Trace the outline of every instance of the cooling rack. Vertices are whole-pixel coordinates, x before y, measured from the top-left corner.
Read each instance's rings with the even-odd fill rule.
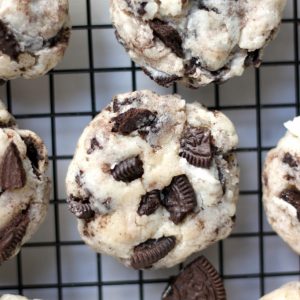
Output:
[[[224,278],[229,300],[253,300],[289,281],[300,279],[300,259],[273,232],[266,221],[261,203],[262,185],[260,179],[264,158],[267,152],[285,132],[282,123],[300,113],[299,63],[299,5],[297,0],[289,0],[280,33],[277,38],[267,49],[260,69],[249,68],[242,77],[234,79],[222,85],[213,85],[197,90],[191,90],[176,85],[167,89],[158,86],[146,77],[137,65],[131,62],[122,47],[116,42],[108,13],[108,0],[70,0],[73,28],[71,42],[64,61],[54,70],[42,78],[30,81],[16,80],[0,87],[0,96],[17,119],[20,127],[34,130],[44,139],[49,151],[50,162],[49,175],[52,179],[53,185],[50,208],[46,221],[38,232],[16,258],[0,267],[0,293],[17,293],[46,300],[124,300],[158,300],[170,276],[178,273],[179,267],[161,271],[139,271],[128,270],[109,257],[98,255],[84,245],[77,233],[75,219],[67,210],[65,200],[64,178],[78,139],[84,127],[110,100],[114,94],[139,89],[150,89],[163,94],[177,92],[189,101],[199,101],[211,108],[220,109],[232,119],[240,136],[238,152],[241,169],[241,187],[236,226],[232,235],[227,239],[214,245],[202,252],[215,266]]]

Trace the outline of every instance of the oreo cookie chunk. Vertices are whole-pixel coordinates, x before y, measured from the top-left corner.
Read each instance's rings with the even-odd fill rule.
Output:
[[[233,77],[242,75],[245,68],[251,65],[258,67],[261,63],[264,48],[275,37],[281,22],[282,13],[287,0],[261,1],[238,1],[198,0],[110,0],[110,10],[118,41],[122,44],[132,59],[141,66],[145,73],[160,85],[168,86],[177,81],[195,88],[214,82],[219,83],[227,80]]]
[[[35,78],[43,75],[56,66],[63,56],[68,44],[70,34],[69,13],[68,0],[53,0],[46,3],[44,0],[28,1],[10,0],[12,1],[0,1],[0,81],[10,80],[18,77],[31,78]]]
[[[163,294],[162,299],[163,300],[226,300],[226,293],[223,282],[220,276],[216,270],[210,262],[203,256],[196,259],[182,270],[176,278],[171,278],[169,285]]]
[[[50,190],[50,182],[45,173],[47,169],[48,162],[46,149],[41,139],[33,132],[26,130],[21,130],[17,128],[14,118],[6,111],[0,100],[0,205],[0,265],[17,254],[24,243],[30,239],[44,219],[48,206]]]
[[[270,224],[277,233],[296,253],[300,254],[300,117],[296,117],[293,121],[286,122],[285,125],[287,131],[285,135],[279,142],[276,148],[272,149],[268,154],[265,162],[263,176],[263,201],[267,217]]]
[[[232,230],[238,193],[239,173],[235,155],[232,151],[237,145],[237,136],[233,125],[227,117],[220,112],[210,112],[198,103],[188,104],[177,95],[161,96],[149,91],[140,91],[131,93],[117,95],[112,101],[86,128],[79,140],[76,152],[68,170],[66,182],[69,209],[78,219],[80,235],[85,242],[98,252],[114,256],[127,266],[138,269],[170,267],[185,260],[190,255],[227,236]]]

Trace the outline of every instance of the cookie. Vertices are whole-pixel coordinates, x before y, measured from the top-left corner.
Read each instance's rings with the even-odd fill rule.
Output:
[[[70,32],[68,0],[55,0],[49,1],[41,0],[29,1],[11,0],[9,1],[0,1],[0,80],[5,81],[19,77],[30,78],[35,78],[43,75],[56,66],[63,56],[68,44]]]
[[[216,270],[210,262],[203,256],[201,256],[195,260],[183,269],[177,277],[171,278],[170,283],[166,289],[162,296],[162,300],[199,300],[197,299],[206,300],[226,300],[226,293],[223,282],[220,276]]]
[[[238,193],[239,171],[233,150],[236,146],[238,139],[233,125],[227,117],[218,111],[210,112],[198,103],[188,104],[177,95],[160,96],[150,91],[139,91],[116,96],[111,103],[93,120],[80,137],[75,155],[68,170],[66,183],[69,209],[76,215],[80,234],[84,241],[98,252],[114,256],[126,265],[137,269],[170,267],[181,262],[190,255],[227,236],[231,231],[234,223]]]
[[[266,295],[259,300],[300,300],[300,282],[291,282],[284,285],[278,289]]]
[[[240,76],[248,65],[260,66],[264,47],[274,38],[278,30],[286,0],[263,1],[259,0],[246,1],[192,0],[150,0],[146,1],[140,0],[110,0],[110,9],[113,25],[116,30],[116,37],[125,48],[133,60],[141,66],[145,73],[162,86],[168,86],[177,81],[191,87],[197,87],[206,85],[212,82],[223,82],[235,76]]]
[[[41,139],[34,133],[30,131],[18,129],[14,119],[5,109],[0,100],[0,264],[16,255],[24,243],[30,239],[44,219],[46,214],[49,200],[50,188],[50,182],[45,173],[47,169],[48,162],[46,149]]]
[[[29,299],[23,296],[13,295],[6,294],[2,296],[0,296],[0,300],[29,300]],[[38,299],[32,299],[35,300],[40,300]]]
[[[268,154],[265,163],[263,175],[263,202],[268,220],[273,229],[296,253],[300,254],[300,116],[284,124],[288,130],[286,134],[279,142],[276,148],[271,150]]]

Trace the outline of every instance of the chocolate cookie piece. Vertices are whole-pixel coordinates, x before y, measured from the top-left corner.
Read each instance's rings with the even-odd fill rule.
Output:
[[[298,162],[297,161],[290,153],[286,153],[284,156],[282,161],[287,164],[292,168],[296,167],[298,166]]]
[[[0,71],[0,81],[6,81],[20,77],[29,78],[35,78],[43,75],[55,67],[62,58],[68,45],[70,35],[69,12],[68,0],[51,0],[47,6],[42,0],[20,2],[19,0],[10,0],[9,3],[0,2],[0,56],[1,60]],[[17,15],[19,22],[14,21]]]
[[[172,278],[170,284],[165,291],[162,296],[162,300],[226,300],[226,293],[223,282],[220,276],[216,270],[213,266],[204,256],[201,256],[195,260],[183,269],[179,275],[175,278]]]
[[[189,163],[195,166],[209,169],[211,164],[213,153],[212,155],[211,138],[211,133],[207,128],[203,127],[195,128],[191,127],[187,128],[183,134],[181,141],[180,140],[181,149],[179,153],[180,156],[185,158]]]
[[[20,251],[21,247],[35,232],[44,219],[48,206],[50,194],[50,181],[46,175],[48,162],[46,149],[44,144],[40,138],[34,133],[30,131],[18,129],[14,122],[13,117],[5,110],[4,106],[0,100],[0,124],[11,124],[12,126],[0,128],[0,264],[13,257]]]
[[[92,153],[96,150],[99,149],[97,150],[101,150],[102,148],[102,147],[98,141],[96,137],[94,137],[93,139],[92,137],[90,144],[90,148],[87,152],[87,154],[91,154]]]
[[[221,83],[233,77],[241,75],[248,66],[260,67],[264,49],[275,36],[281,23],[282,14],[287,0],[265,1],[234,1],[198,0],[182,1],[164,0],[160,1],[154,0],[143,1],[139,0],[110,0],[110,9],[113,26],[116,30],[117,39],[135,62],[140,65],[145,74],[162,86],[171,86],[174,82],[179,82],[191,88],[196,88],[213,83]]]
[[[8,146],[5,152],[2,159],[0,166],[0,188],[3,190],[10,190],[19,189],[25,186],[26,182],[26,174],[23,165],[19,150],[13,142]]]
[[[290,204],[296,208],[299,222],[300,222],[300,191],[294,187],[292,187],[281,192],[279,197]]]
[[[111,172],[113,177],[118,181],[130,182],[141,177],[143,177],[142,176],[144,172],[143,167],[143,163],[139,157],[138,156],[136,157],[130,158],[123,161],[122,161],[115,166]]]
[[[180,34],[170,25],[166,22],[159,19],[154,19],[149,22],[150,27],[153,31],[155,36],[156,36],[168,47],[179,57],[182,58],[184,57],[184,54],[182,46],[182,40]]]
[[[27,228],[30,221],[28,214],[28,210],[24,210],[18,215],[8,224],[0,230],[0,265],[12,256],[16,250],[20,245],[26,233]]]
[[[0,51],[5,54],[12,58],[11,59],[16,61],[21,50],[20,51],[20,46],[14,35],[4,22],[0,19]]]
[[[284,124],[287,129],[285,136],[279,141],[277,146],[268,153],[266,159],[264,166],[264,171],[262,175],[263,189],[263,201],[266,215],[271,226],[276,233],[298,254],[300,254],[300,166],[299,162],[300,152],[300,117],[296,117],[293,121],[289,121]]]
[[[156,240],[155,239],[151,239],[134,247],[134,253],[131,258],[131,266],[135,269],[142,269],[149,268],[155,263],[166,256],[176,245],[176,238],[172,236],[167,237],[163,237]]]
[[[154,213],[160,205],[161,199],[161,192],[158,190],[155,190],[151,191],[142,196],[141,202],[140,202],[138,210],[138,213],[140,216],[145,215],[149,216],[150,215]]]
[[[93,216],[94,218],[95,213],[92,208],[88,198],[80,199],[82,198],[74,197],[72,194],[71,196],[67,198],[68,207],[69,209],[77,218],[82,219],[91,219]]]
[[[171,267],[183,261],[190,255],[227,236],[232,230],[238,193],[239,173],[235,153],[231,151],[237,146],[237,136],[232,123],[219,111],[210,112],[198,103],[188,104],[177,95],[169,95],[161,96],[149,91],[138,91],[114,96],[111,102],[86,128],[79,140],[76,152],[67,173],[66,184],[69,210],[77,217],[79,233],[83,240],[97,252],[112,256],[128,267],[139,268],[160,268]],[[177,240],[173,249],[173,239],[159,239],[162,237],[173,237]],[[185,152],[185,157],[179,153]],[[189,157],[196,157],[195,161]]]
[[[197,201],[195,193],[193,188],[186,175],[181,175],[173,178],[169,186],[166,187],[163,191],[164,199],[162,200],[163,204],[170,213],[170,219],[176,224],[178,224],[184,220],[189,214],[193,212],[197,205]]]
[[[154,113],[146,109],[140,109],[132,108],[127,111],[123,113],[118,115],[117,117],[113,118],[114,125],[112,129],[112,132],[118,132],[125,135],[129,134],[134,131],[149,126],[155,121],[156,117]]]

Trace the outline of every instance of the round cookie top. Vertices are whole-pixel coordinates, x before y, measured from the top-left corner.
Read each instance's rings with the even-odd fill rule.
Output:
[[[44,75],[60,61],[68,44],[70,32],[68,4],[68,0],[54,0],[50,1],[44,0],[27,1],[11,0],[9,1],[0,1],[0,79],[5,81],[19,77],[29,78],[33,78]]]
[[[235,155],[231,151],[236,147],[238,139],[233,125],[225,115],[217,111],[210,112],[198,103],[188,104],[177,95],[160,96],[149,91],[140,91],[116,96],[111,103],[93,120],[80,137],[75,155],[69,167],[66,182],[69,208],[78,217],[79,231],[84,241],[97,251],[116,257],[126,265],[137,269],[169,267],[182,261],[188,256],[227,236],[231,231],[234,222],[238,192],[239,173]]]
[[[259,300],[300,300],[300,282],[291,282],[284,285],[278,289],[266,295]]]
[[[279,142],[276,148],[269,152],[266,159],[263,175],[263,198],[266,214],[270,224],[273,228],[290,246],[293,250],[300,254],[300,116],[284,124],[288,130],[285,136]]]
[[[120,43],[125,47],[131,58],[141,66],[145,73],[161,85],[167,86],[176,81],[182,82],[186,85],[192,87],[204,86],[212,82],[222,82],[232,77],[241,75],[246,67],[253,64],[259,67],[261,60],[262,50],[274,36],[279,26],[286,0],[242,0],[238,1],[230,0],[226,1],[216,0],[150,0],[146,1],[138,0],[110,0],[110,8],[113,24],[116,30],[116,35]]]
[[[43,221],[48,207],[50,188],[50,182],[45,173],[47,169],[48,161],[46,149],[41,139],[33,132],[26,130],[21,130],[16,127],[13,117],[5,110],[4,105],[0,102],[0,265],[4,262],[18,253],[22,244],[26,242],[38,228],[39,224]]]

